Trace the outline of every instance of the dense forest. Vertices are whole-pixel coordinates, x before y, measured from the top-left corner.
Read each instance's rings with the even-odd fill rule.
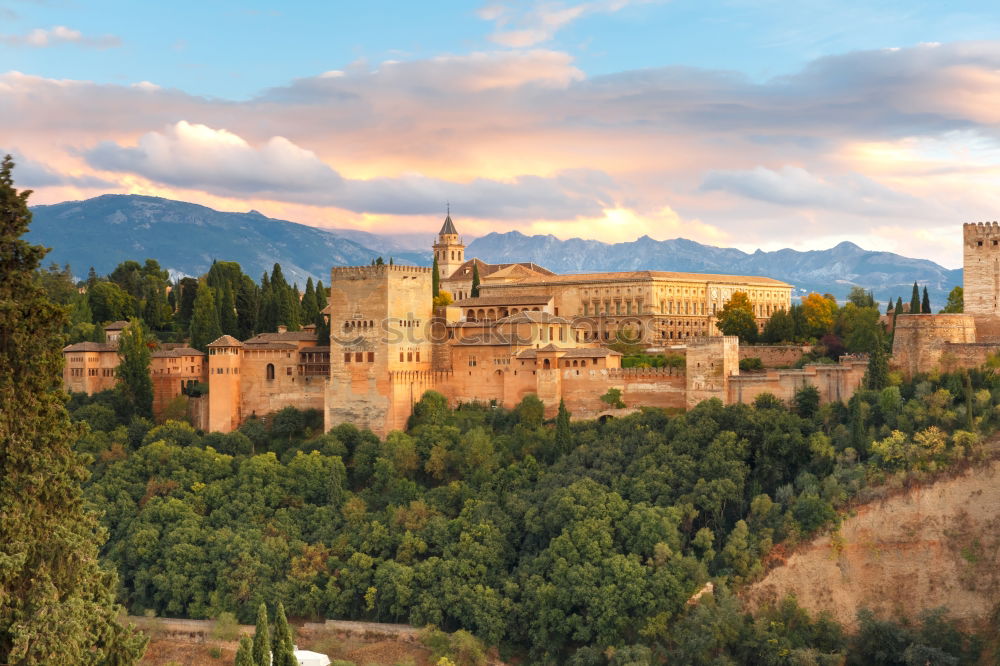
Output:
[[[730,590],[762,574],[764,557],[775,543],[793,544],[837,523],[839,510],[956,464],[971,464],[982,456],[981,438],[1000,422],[1000,380],[990,371],[935,376],[859,393],[847,404],[819,405],[815,389],[804,388],[789,406],[765,394],[752,405],[726,405],[710,400],[681,415],[653,409],[616,421],[571,423],[564,409],[552,423],[543,420],[542,404],[532,395],[512,410],[474,403],[449,409],[441,396],[430,392],[418,403],[407,430],[381,439],[345,424],[323,434],[320,414],[287,409],[228,434],[203,434],[178,421],[159,425],[134,417],[126,423],[109,395],[74,396],[69,405],[73,417],[91,423],[78,448],[93,459],[87,499],[103,511],[109,538],[103,553],[119,572],[122,600],[132,612],[203,619],[230,612],[251,623],[261,605],[281,602],[290,617],[361,619],[468,630],[485,643],[534,663],[611,664],[679,663],[720,664],[900,663],[975,663],[983,646],[978,637],[959,633],[942,612],[904,622],[864,615],[855,637],[825,618],[811,618],[790,600],[749,617]],[[686,601],[709,580],[716,593],[691,606]]]

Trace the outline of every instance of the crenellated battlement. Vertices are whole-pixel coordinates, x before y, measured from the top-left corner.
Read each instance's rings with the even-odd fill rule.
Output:
[[[963,235],[966,240],[975,239],[996,238],[1000,238],[1000,223],[995,221],[991,222],[985,222],[967,223],[963,224]]]
[[[429,274],[433,271],[431,267],[382,264],[384,265],[352,266],[333,267],[330,272],[333,279],[353,280],[368,279],[380,279],[395,275]]]
[[[646,377],[653,378],[659,378],[673,376],[685,376],[685,369],[681,368],[659,367],[651,367],[647,368],[613,368],[607,370],[609,378],[623,378],[621,379]]]
[[[435,383],[448,381],[454,376],[454,372],[450,370],[398,370],[389,372],[389,378],[392,383],[414,382],[429,383]]]

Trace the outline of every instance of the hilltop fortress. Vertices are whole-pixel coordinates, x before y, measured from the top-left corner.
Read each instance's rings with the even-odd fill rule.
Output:
[[[736,338],[721,336],[715,325],[717,313],[737,290],[747,293],[761,327],[775,311],[790,308],[792,286],[771,278],[653,271],[558,275],[533,263],[492,264],[465,257],[465,247],[449,214],[432,248],[439,267],[440,288],[457,297],[451,305],[435,308],[432,302],[432,268],[383,264],[332,268],[327,309],[331,339],[317,341],[314,328],[260,334],[243,342],[226,335],[208,345],[208,354],[180,345],[164,346],[153,354],[154,412],[161,415],[170,403],[198,383],[207,383],[208,393],[189,399],[188,418],[205,430],[229,432],[249,418],[265,416],[287,406],[322,410],[327,429],[346,422],[383,434],[404,427],[416,401],[429,389],[443,394],[451,404],[476,401],[512,407],[529,394],[538,395],[551,417],[563,401],[575,418],[593,418],[620,413],[600,398],[616,388],[627,408],[646,406],[684,409],[714,396],[726,403],[749,402],[765,391],[787,401],[805,384],[818,387],[822,401],[847,400],[862,382],[868,361],[845,356],[839,364],[740,374],[739,358],[770,353],[765,347],[740,348]],[[114,386],[118,358],[115,337],[125,322],[109,325],[107,343],[80,343],[64,348],[66,390],[91,393]],[[686,355],[686,368],[621,368],[621,354],[606,346],[622,338]],[[923,326],[910,347],[922,359],[928,330],[950,342],[964,315],[955,324]],[[995,309],[999,287],[983,302]],[[900,330],[907,329],[907,316],[899,317]],[[472,283],[478,274],[478,295]]]

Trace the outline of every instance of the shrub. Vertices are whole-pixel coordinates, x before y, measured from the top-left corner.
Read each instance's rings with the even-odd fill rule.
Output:
[[[739,367],[741,371],[758,371],[763,370],[763,365],[762,360],[758,357],[752,357],[748,358],[742,359],[739,362]]]

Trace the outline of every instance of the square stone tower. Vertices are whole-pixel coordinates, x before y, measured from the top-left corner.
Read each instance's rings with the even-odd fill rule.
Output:
[[[331,290],[327,308],[330,318],[330,377],[325,400],[325,424],[327,429],[344,422],[366,427],[381,435],[406,424],[395,423],[393,408],[394,393],[393,374],[430,372],[432,365],[433,346],[430,333],[432,321],[432,268],[379,264],[378,266],[336,267],[331,270]]]
[[[1000,314],[1000,226],[996,221],[986,223],[968,223],[963,225],[964,257],[964,310],[966,314],[995,316]]]

